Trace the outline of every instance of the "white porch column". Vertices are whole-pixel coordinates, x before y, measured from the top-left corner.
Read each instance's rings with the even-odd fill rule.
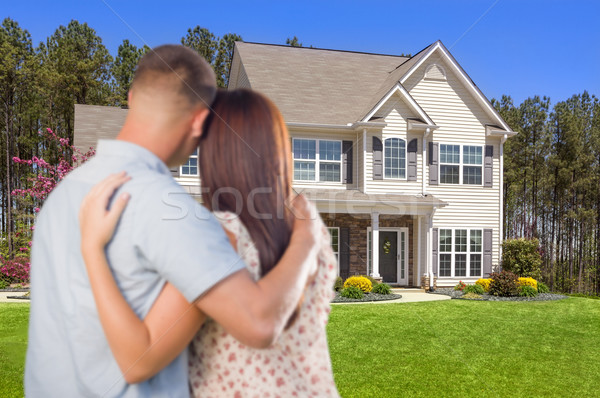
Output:
[[[422,270],[421,261],[422,243],[421,228],[422,220],[422,216],[418,215],[417,218],[417,272],[418,278],[417,283],[420,287],[421,282],[422,274],[421,268]]]
[[[433,273],[432,264],[432,254],[433,244],[432,240],[433,236],[433,212],[428,216],[427,243],[427,270],[429,277],[429,283],[431,290],[433,287],[434,277]]]
[[[379,269],[379,212],[371,212],[372,224],[372,237],[371,241],[372,265],[372,272],[371,276],[374,278],[380,278]]]

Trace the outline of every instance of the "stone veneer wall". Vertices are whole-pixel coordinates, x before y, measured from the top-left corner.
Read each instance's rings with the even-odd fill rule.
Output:
[[[350,238],[350,275],[365,275],[367,272],[367,228],[371,226],[371,214],[366,214],[321,213],[321,216],[326,226],[331,227],[348,227]],[[414,274],[415,270],[413,258],[413,220],[412,216],[406,215],[401,216],[393,215],[379,215],[379,228],[408,227],[408,268],[409,276],[408,280],[409,286],[413,286]]]

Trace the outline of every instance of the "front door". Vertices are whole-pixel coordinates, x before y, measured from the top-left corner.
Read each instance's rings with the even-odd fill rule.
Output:
[[[379,230],[379,271],[384,283],[397,283],[398,275],[398,231],[383,231]]]

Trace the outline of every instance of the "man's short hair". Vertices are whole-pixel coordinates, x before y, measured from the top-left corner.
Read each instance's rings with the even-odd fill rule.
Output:
[[[209,108],[216,96],[216,78],[213,70],[205,59],[192,49],[179,45],[161,45],[151,50],[142,57],[137,66],[131,87],[150,87],[154,84],[160,84],[161,76],[167,77],[175,83],[174,89],[178,94],[187,99],[191,106],[202,105]]]

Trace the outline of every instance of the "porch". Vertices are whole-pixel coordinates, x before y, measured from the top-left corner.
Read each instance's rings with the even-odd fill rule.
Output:
[[[436,209],[447,205],[430,195],[426,196],[419,196],[388,194],[368,194],[352,190],[305,190],[301,192],[316,204],[324,222],[332,234],[332,245],[337,251],[339,263],[339,274],[343,279],[353,275],[368,275],[394,286],[430,288],[434,282],[431,254],[433,236],[432,229],[432,219]]]

